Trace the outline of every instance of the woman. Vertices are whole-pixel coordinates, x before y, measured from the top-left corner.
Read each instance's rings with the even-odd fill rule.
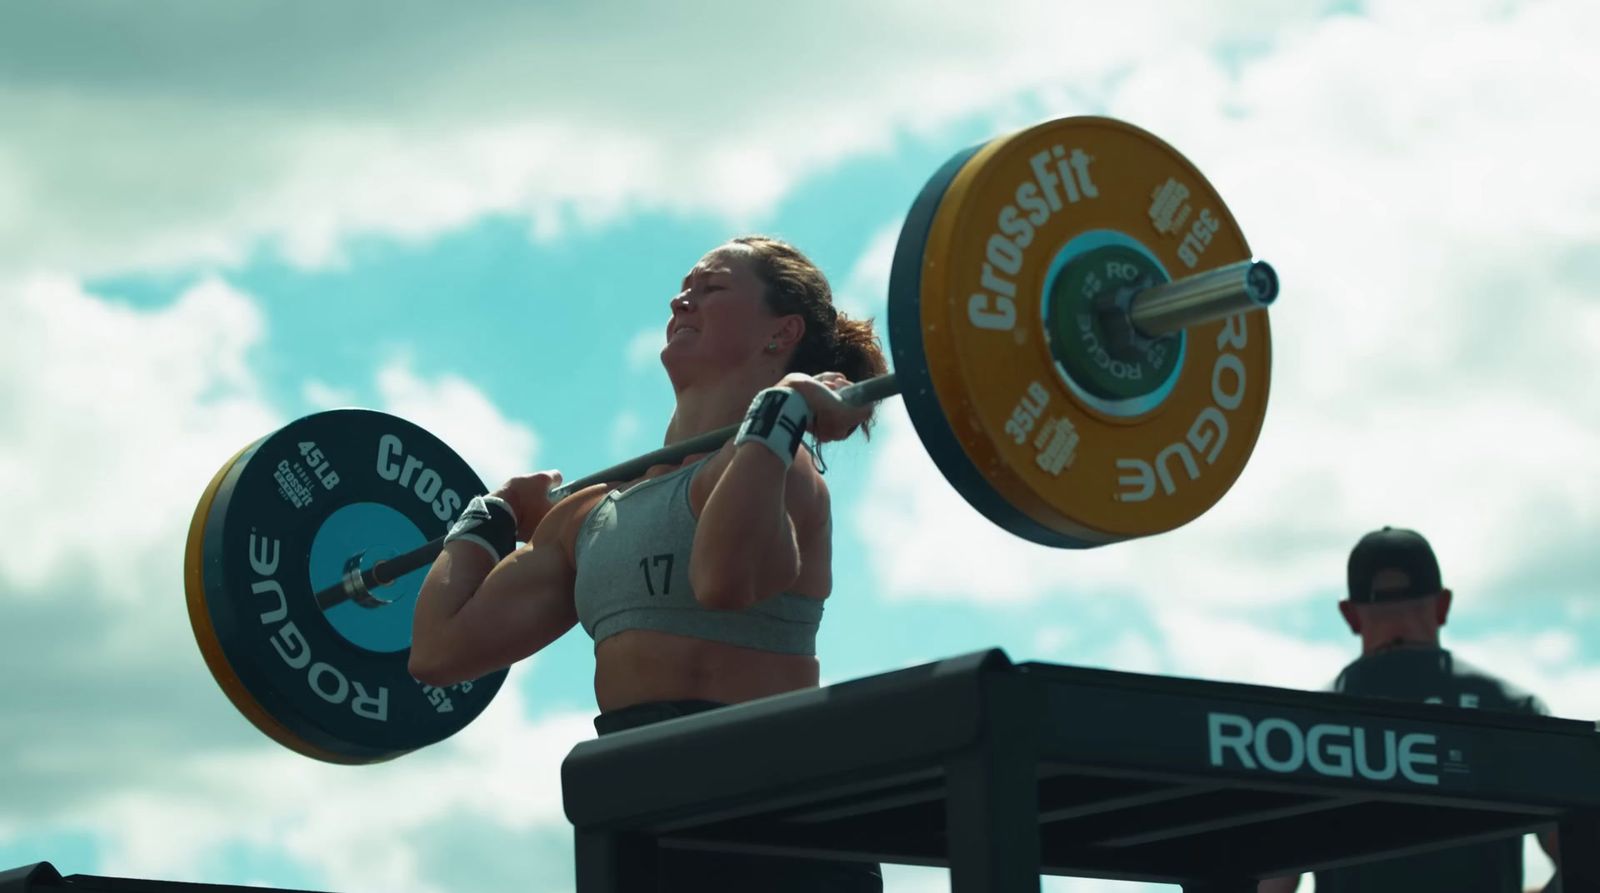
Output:
[[[739,434],[715,452],[690,456],[677,466],[654,466],[638,481],[590,486],[551,506],[546,495],[560,473],[540,473],[515,478],[464,512],[421,588],[415,614],[410,670],[420,681],[441,686],[482,676],[537,652],[580,622],[595,641],[596,727],[600,734],[819,684],[814,640],[831,586],[831,523],[828,492],[813,455],[798,442],[807,431],[819,442],[839,440],[870,426],[872,408],[847,406],[835,391],[887,370],[870,322],[848,319],[833,308],[828,280],[800,251],[773,238],[744,236],[711,251],[690,270],[672,304],[661,359],[675,390],[676,407],[665,437],[668,444],[743,421]],[[662,851],[666,889],[881,890],[877,866]],[[512,535],[528,545],[512,551]]]

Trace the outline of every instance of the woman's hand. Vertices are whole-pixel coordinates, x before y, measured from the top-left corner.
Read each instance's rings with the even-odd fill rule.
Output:
[[[822,372],[815,376],[799,373],[790,373],[779,382],[779,386],[791,388],[805,399],[812,415],[810,429],[819,442],[843,440],[871,417],[872,409],[869,405],[857,406],[847,404],[836,393],[852,383],[842,374],[837,372]]]
[[[561,483],[562,477],[559,471],[547,471],[512,477],[490,495],[505,499],[510,504],[517,519],[517,537],[520,542],[529,542],[538,525],[553,506],[549,496],[550,490]]]

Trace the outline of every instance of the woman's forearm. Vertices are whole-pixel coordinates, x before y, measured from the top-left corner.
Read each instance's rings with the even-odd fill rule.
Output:
[[[514,548],[513,535],[519,535],[515,508],[495,518],[496,506],[484,505],[484,515],[469,526],[474,509],[470,505],[446,539],[444,547],[423,581],[413,613],[412,652],[414,659],[420,650],[424,657],[437,657],[446,646],[452,622],[499,564]],[[489,494],[489,500],[502,508],[516,505],[517,494],[512,488],[520,477]],[[458,533],[470,535],[452,543]],[[499,552],[498,558],[488,552],[489,547]],[[531,481],[540,476],[524,476]],[[473,539],[488,535],[488,540]],[[526,520],[535,520],[531,513]]]
[[[410,667],[413,676],[438,664],[450,651],[450,623],[477,591],[495,565],[491,557],[479,546],[466,542],[454,542],[446,545],[428,572],[419,590],[413,616]]]

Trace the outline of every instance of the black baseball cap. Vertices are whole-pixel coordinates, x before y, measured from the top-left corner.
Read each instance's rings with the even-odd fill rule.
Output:
[[[1350,553],[1347,568],[1349,599],[1358,603],[1383,603],[1407,600],[1439,593],[1442,589],[1439,567],[1434,554],[1426,539],[1415,531],[1386,526],[1363,536]],[[1384,571],[1393,572],[1380,590],[1374,583]]]

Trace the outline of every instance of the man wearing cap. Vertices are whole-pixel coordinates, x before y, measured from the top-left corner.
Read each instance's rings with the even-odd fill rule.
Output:
[[[1362,638],[1362,655],[1342,670],[1329,690],[1339,693],[1445,704],[1459,707],[1547,715],[1546,706],[1536,697],[1466,663],[1439,644],[1439,629],[1446,621],[1452,601],[1452,591],[1443,587],[1436,558],[1428,542],[1416,531],[1387,527],[1364,535],[1351,552],[1347,566],[1348,598],[1338,606],[1351,631]],[[1521,836],[1315,873],[1316,893],[1427,891],[1487,891],[1521,893],[1523,865]],[[1299,884],[1296,876],[1263,880],[1259,893],[1291,893]],[[1556,860],[1555,831],[1540,833],[1540,845]]]

